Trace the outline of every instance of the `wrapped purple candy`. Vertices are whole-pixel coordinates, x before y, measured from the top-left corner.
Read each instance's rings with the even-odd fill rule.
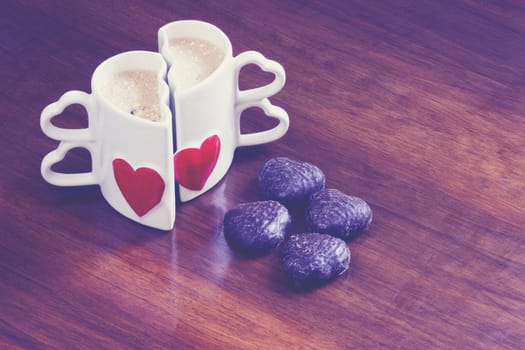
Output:
[[[332,236],[318,233],[303,233],[292,235],[283,247],[283,265],[285,270],[298,287],[311,288],[319,286],[331,280],[345,272],[349,266],[351,255],[349,248],[343,240]]]
[[[370,225],[373,217],[371,209],[367,203],[360,198],[347,195],[336,189],[324,189],[313,194],[310,198],[306,211],[306,221],[308,229],[312,231],[331,235],[342,239],[348,241],[356,237],[367,229]]]
[[[287,208],[277,201],[269,200],[241,204],[227,212],[224,218],[224,227],[223,231],[226,240],[231,247],[240,253],[251,256],[262,256],[268,254],[278,246],[284,240],[287,229],[291,222],[291,218]]]
[[[279,201],[286,204],[295,203],[306,201],[311,194],[316,192],[325,187],[325,175],[318,167],[310,163],[297,161],[284,157],[277,157],[266,162],[259,173],[258,178],[259,189],[262,195],[265,199],[270,199]]]

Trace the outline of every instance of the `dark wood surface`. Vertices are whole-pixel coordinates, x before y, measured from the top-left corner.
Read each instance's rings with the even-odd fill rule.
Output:
[[[0,7],[0,100],[1,107],[0,248],[0,349],[166,348],[331,349],[525,349],[525,2],[517,0],[487,1],[272,1],[114,1],[3,1]],[[284,138],[271,144],[238,150],[230,172],[210,193],[177,208],[176,228],[166,233],[134,224],[108,207],[97,187],[59,188],[45,183],[38,172],[41,158],[57,145],[41,133],[38,120],[43,107],[71,88],[89,91],[90,75],[101,61],[119,52],[137,49],[156,50],[158,27],[178,19],[200,19],[216,24],[230,36],[235,54],[252,48],[283,64],[287,73],[287,85],[272,101],[288,110],[292,126]],[[348,244],[352,252],[351,270],[329,285],[304,293],[293,288],[281,267],[278,253],[254,260],[233,254],[220,231],[224,213],[238,203],[259,199],[255,178],[265,161],[277,155],[313,162],[326,172],[328,186],[368,200],[375,214],[370,231]],[[243,131],[252,131],[274,125],[252,109],[243,116]],[[61,168],[75,171],[89,167],[88,153],[76,150],[68,156]],[[86,121],[82,109],[74,107],[65,111],[61,124],[79,127]],[[256,85],[268,78],[250,67],[242,75],[243,86]],[[305,229],[297,211],[293,231]]]

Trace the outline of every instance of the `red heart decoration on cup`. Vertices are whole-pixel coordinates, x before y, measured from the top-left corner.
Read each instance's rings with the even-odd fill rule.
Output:
[[[139,217],[143,216],[158,204],[161,200],[164,190],[165,184],[158,172],[151,168],[143,167],[134,170],[130,164],[124,159],[117,158],[112,161],[115,178],[118,186],[124,197],[130,206]]]
[[[175,180],[181,185],[191,190],[199,191],[203,189],[209,176],[212,172],[217,162],[220,150],[220,139],[218,135],[212,135],[204,140],[201,144],[199,148],[188,148],[178,151],[174,156],[174,162]]]

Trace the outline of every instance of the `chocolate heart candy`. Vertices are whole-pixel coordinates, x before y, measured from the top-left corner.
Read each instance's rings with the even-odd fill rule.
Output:
[[[306,201],[311,194],[325,187],[325,175],[318,167],[310,163],[297,161],[284,157],[277,157],[266,162],[262,168],[258,176],[259,189],[264,198],[276,200],[285,203],[292,203]]]
[[[260,256],[268,254],[280,244],[284,239],[287,229],[291,222],[291,218],[287,208],[278,202],[271,200],[240,204],[226,213],[224,219],[224,236],[229,245],[234,249],[244,254],[251,256]]]
[[[342,239],[348,241],[357,236],[368,228],[372,221],[373,216],[370,206],[363,200],[356,197],[349,196],[336,189],[324,189],[312,195],[306,210],[306,221],[309,231],[328,234]]]
[[[350,250],[344,241],[338,238],[328,235],[316,233],[293,234],[284,245],[283,250],[283,265],[285,270],[295,283],[300,287],[310,288],[319,286],[342,274],[348,269],[351,257]]]

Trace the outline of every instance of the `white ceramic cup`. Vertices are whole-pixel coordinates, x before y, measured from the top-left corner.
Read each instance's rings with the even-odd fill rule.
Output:
[[[285,110],[270,103],[268,98],[282,89],[285,83],[285,71],[278,62],[267,59],[257,51],[246,51],[233,58],[231,41],[220,29],[210,23],[192,20],[184,20],[166,24],[158,32],[159,51],[168,63],[168,83],[170,87],[172,109],[174,113],[176,138],[175,171],[176,180],[179,186],[180,200],[184,202],[192,199],[214,186],[227,172],[231,164],[235,149],[240,146],[256,145],[273,141],[284,135],[289,127],[289,119]],[[180,88],[176,84],[177,65],[170,47],[170,41],[179,38],[200,39],[210,42],[220,49],[224,55],[221,63],[209,76],[192,87]],[[260,108],[267,116],[278,120],[278,125],[268,130],[247,134],[240,134],[240,118],[242,111],[251,107]],[[267,85],[244,91],[240,91],[238,81],[241,68],[249,64],[255,64],[264,71],[273,73],[275,79]]]
[[[45,107],[41,114],[41,128],[47,136],[60,142],[57,148],[46,155],[41,164],[41,172],[44,179],[53,185],[64,186],[99,185],[103,196],[112,207],[125,216],[142,224],[164,230],[169,230],[173,228],[175,217],[175,186],[173,160],[172,114],[169,108],[169,90],[165,80],[167,66],[160,53],[144,51],[130,51],[113,56],[100,64],[93,74],[91,82],[91,95],[81,91],[68,91],[57,101]],[[102,91],[103,86],[115,73],[135,69],[156,71],[160,103],[160,121],[152,121],[140,118],[116,108],[107,98]],[[69,150],[78,147],[85,148],[90,151],[92,162],[91,171],[86,173],[72,174],[57,173],[52,169],[53,165],[61,161]],[[70,129],[60,128],[52,124],[52,119],[71,104],[80,104],[86,109],[88,117],[88,127],[84,129]]]

